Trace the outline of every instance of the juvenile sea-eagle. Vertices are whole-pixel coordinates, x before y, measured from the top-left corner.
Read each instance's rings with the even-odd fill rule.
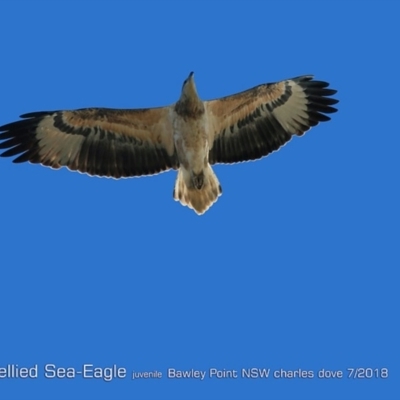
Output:
[[[325,82],[314,80],[311,75],[298,77],[274,83],[261,85],[237,94],[209,101],[202,101],[198,96],[192,72],[184,82],[179,100],[170,106],[147,109],[125,109],[92,108],[64,111],[35,112],[21,115],[22,120],[0,126],[0,149],[8,149],[0,155],[5,157],[19,155],[13,161],[17,163],[28,161],[45,165],[57,169],[63,166],[91,175],[104,176],[117,178],[155,174],[172,169],[178,170],[173,197],[194,210],[198,214],[203,214],[222,194],[221,184],[210,166],[217,163],[233,163],[258,159],[278,149],[296,135],[301,136],[311,127],[330,119],[326,114],[338,111],[331,106],[339,101],[328,96],[337,93]]]

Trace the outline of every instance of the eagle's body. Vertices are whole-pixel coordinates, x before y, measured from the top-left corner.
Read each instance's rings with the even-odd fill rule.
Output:
[[[205,110],[205,106],[198,96],[193,79],[192,72],[188,78],[189,82],[185,82],[181,98],[175,105],[173,114],[174,142],[180,167],[177,178],[173,195],[175,199],[180,201],[184,204],[192,207],[199,213],[204,212],[218,197],[222,192],[219,182],[211,168],[208,161],[211,140],[210,130],[208,115]]]
[[[214,163],[230,163],[258,159],[277,149],[290,140],[293,135],[301,135],[311,127],[330,119],[323,113],[331,113],[337,110],[331,106],[338,101],[329,97],[337,91],[327,88],[328,84],[320,81],[313,81],[311,76],[304,76],[270,84],[265,84],[235,95],[209,101],[202,101],[198,96],[192,72],[183,85],[180,99],[172,106],[149,109],[120,110],[98,108],[67,111],[41,112],[22,115],[22,120],[0,127],[0,149],[9,148],[1,156],[20,155],[13,162],[29,161],[57,168],[63,166],[93,175],[114,177],[115,178],[155,174],[170,169],[179,169],[173,197],[193,209],[199,214],[204,213],[217,199],[222,192],[219,182],[211,167]]]

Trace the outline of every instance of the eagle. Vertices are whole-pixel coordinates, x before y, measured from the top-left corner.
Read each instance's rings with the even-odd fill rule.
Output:
[[[17,156],[12,162],[18,163],[25,162],[38,163],[56,169],[64,166],[70,169],[91,175],[117,178],[151,175],[174,169],[178,171],[172,197],[200,215],[209,209],[222,193],[222,188],[211,166],[218,163],[227,164],[259,159],[279,149],[295,135],[300,136],[320,122],[331,120],[327,115],[338,110],[332,106],[339,101],[331,97],[338,91],[328,88],[328,82],[314,80],[312,75],[305,75],[273,83],[263,84],[233,95],[208,101],[201,100],[197,92],[193,71],[183,83],[179,101],[166,107],[135,109],[90,108],[59,111],[33,112],[21,115],[20,120],[0,126],[0,149],[8,149],[0,155],[4,157]]]

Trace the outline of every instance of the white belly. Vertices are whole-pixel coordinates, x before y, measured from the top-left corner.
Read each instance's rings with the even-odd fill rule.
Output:
[[[180,164],[189,172],[199,173],[207,166],[208,162],[209,145],[206,127],[206,120],[204,115],[198,119],[189,119],[185,120],[175,113],[173,126],[174,128],[174,141]]]

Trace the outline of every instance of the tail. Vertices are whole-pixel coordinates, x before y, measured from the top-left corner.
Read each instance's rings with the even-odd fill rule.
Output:
[[[216,176],[210,165],[208,166],[204,171],[204,183],[201,189],[195,188],[191,180],[190,173],[181,166],[179,169],[175,185],[173,196],[176,201],[180,201],[182,205],[187,206],[195,211],[199,216],[205,212],[210,208],[212,204],[216,202],[218,198],[222,193],[222,189]]]

